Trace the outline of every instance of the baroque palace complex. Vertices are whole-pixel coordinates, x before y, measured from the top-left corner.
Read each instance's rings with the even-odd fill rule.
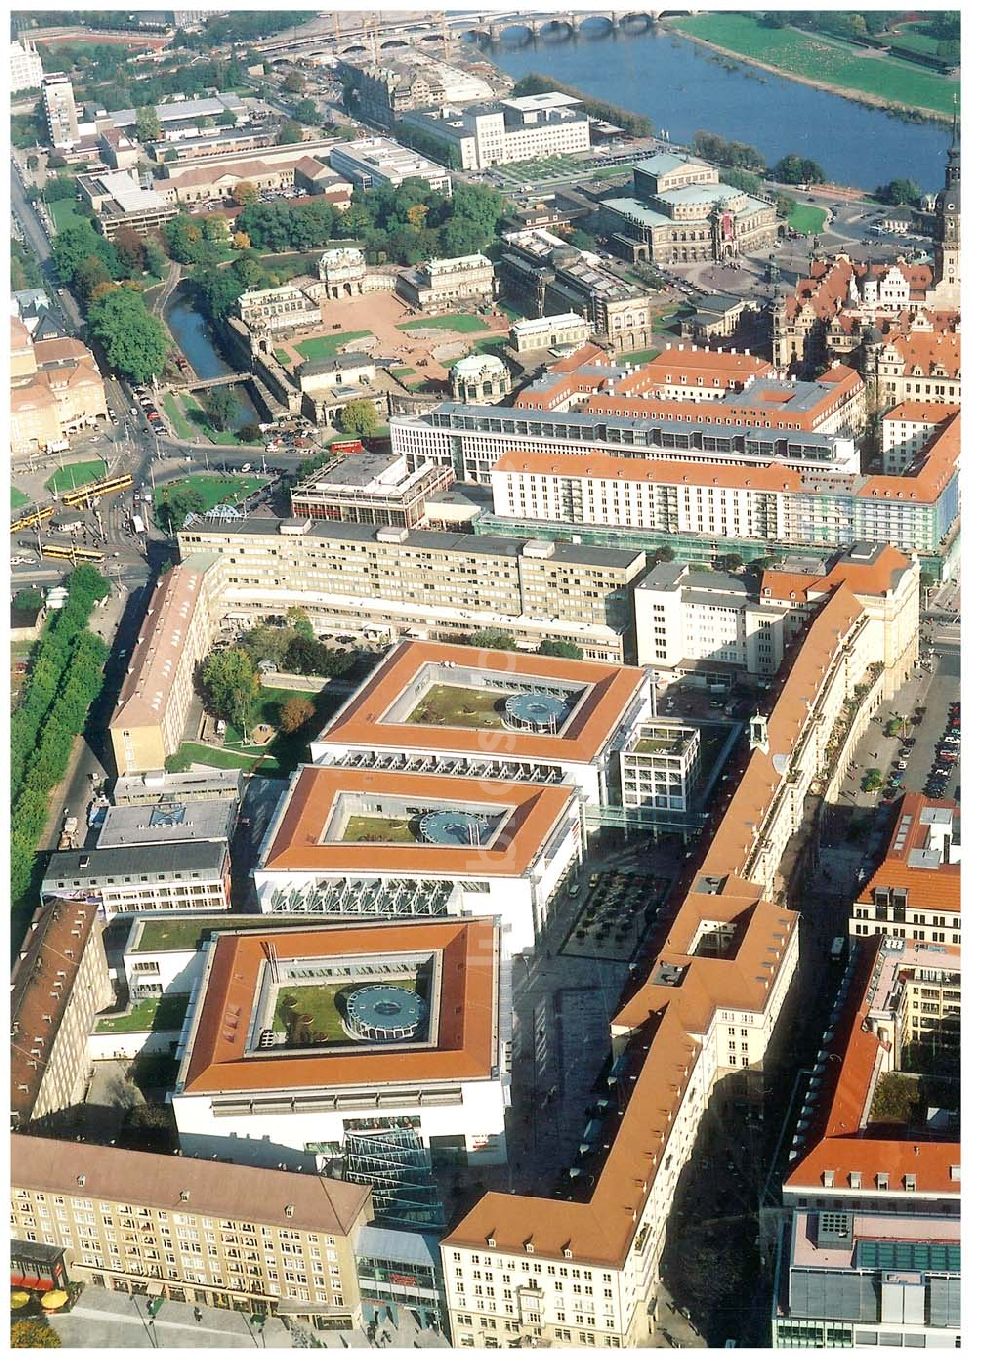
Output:
[[[73,650],[98,633],[107,655],[101,735],[74,750],[35,858],[12,972],[12,1298],[13,1317],[78,1346],[97,1320],[142,1330],[141,1344],[479,1348],[958,1347],[961,1344],[957,1047],[962,1008],[958,687],[941,660],[945,612],[958,610],[961,452],[960,139],[956,114],[941,192],[922,209],[933,250],[873,260],[816,248],[796,280],[749,296],[702,292],[665,337],[662,298],[675,274],[761,263],[787,227],[765,190],[726,184],[725,170],[658,139],[633,136],[560,90],[519,94],[488,63],[275,27],[250,55],[255,93],[175,97],[147,110],[80,103],[27,24],[10,46],[18,99],[37,94],[51,146],[72,162],[93,241],[135,246],[137,256],[211,208],[227,241],[232,308],[203,322],[228,358],[224,371],[145,382],[106,375],[114,341],[91,327],[88,344],[65,333],[64,305],[31,287],[12,296],[12,449],[17,480],[81,442],[101,443],[100,481],[78,487],[61,474],[14,513],[15,567],[60,557],[75,571],[37,604],[15,579],[16,762],[29,720],[74,701],[67,670],[41,705],[80,580],[98,581]],[[296,252],[293,275],[260,273],[244,288],[236,219],[248,204],[263,222],[322,206],[359,235]],[[407,200],[409,232],[437,213],[450,254],[418,260],[358,209],[420,184],[432,206]],[[454,224],[486,176],[507,194],[495,241],[472,250]],[[510,169],[578,158],[580,183],[528,192]],[[200,30],[210,12],[147,12],[157,40]],[[236,432],[211,392],[240,390],[260,419]],[[287,125],[322,100],[328,118],[299,141]],[[617,188],[585,180],[582,161],[603,152]],[[164,265],[164,293],[212,286]]]

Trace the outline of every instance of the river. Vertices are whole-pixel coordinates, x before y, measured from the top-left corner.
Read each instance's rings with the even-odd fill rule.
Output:
[[[497,66],[515,79],[536,71],[651,119],[655,130],[666,129],[669,141],[686,145],[699,128],[755,146],[771,164],[788,152],[818,160],[831,181],[869,190],[896,177],[912,178],[924,192],[935,192],[942,184],[950,131],[939,122],[911,123],[882,110],[741,63],[735,71],[721,64],[718,55],[674,34],[649,31],[632,35],[580,36],[560,41],[488,45],[481,50]]]
[[[224,356],[213,333],[211,325],[195,306],[186,288],[182,286],[175,290],[165,310],[165,323],[198,378],[208,379],[235,372]],[[238,404],[238,413],[231,424],[235,430],[243,425],[261,421],[261,417],[251,400],[244,384],[234,384],[232,390]]]

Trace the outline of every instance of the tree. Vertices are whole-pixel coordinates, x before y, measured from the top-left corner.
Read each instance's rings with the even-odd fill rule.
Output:
[[[861,790],[866,793],[880,790],[883,784],[883,779],[882,774],[877,768],[868,768],[865,773],[861,783]]]
[[[921,197],[921,189],[912,179],[899,177],[892,180],[886,184],[878,187],[875,191],[875,196],[878,201],[887,204],[897,206],[909,206],[918,204]]]
[[[320,112],[314,101],[310,99],[301,99],[292,106],[291,115],[295,121],[306,124],[315,125],[319,123],[321,118]]]
[[[199,681],[207,700],[209,712],[227,720],[234,726],[243,730],[245,743],[247,739],[247,730],[260,689],[260,681],[255,665],[247,653],[241,649],[231,649],[208,656],[201,665],[199,671]]]
[[[260,436],[260,424],[252,421],[241,426],[236,432],[237,438],[240,442],[249,444],[257,441]]]
[[[253,628],[243,638],[243,647],[255,664],[265,659],[273,661],[280,670],[284,667],[288,650],[294,636],[292,629],[282,627],[261,625]]]
[[[238,120],[232,110],[227,108],[223,112],[219,117],[218,122],[220,127],[231,128],[236,126]]]
[[[95,301],[97,288],[111,282],[111,275],[104,263],[98,257],[91,255],[81,261],[73,275],[73,289],[81,299],[88,302]]]
[[[292,120],[285,120],[281,125],[277,139],[277,145],[288,145],[298,143],[303,140],[303,130],[300,124]]]
[[[539,655],[579,660],[583,659],[584,655],[582,648],[568,641],[550,638],[544,638],[538,650]]]
[[[311,639],[316,638],[314,628],[305,610],[301,607],[291,607],[287,612],[287,618],[292,629],[299,636]]]
[[[507,651],[516,649],[516,644],[513,634],[495,627],[487,627],[471,634],[467,641],[469,646],[485,649]]]
[[[312,719],[317,711],[314,704],[304,697],[290,697],[281,708],[279,725],[282,732],[288,734],[293,733],[300,729]]]
[[[822,167],[815,161],[792,154],[787,154],[779,160],[769,173],[771,178],[783,183],[794,184],[807,184],[820,183],[826,181],[826,175]]]
[[[289,671],[302,675],[333,676],[343,668],[332,666],[334,659],[339,659],[341,655],[333,654],[322,642],[294,632],[286,654],[286,666]]]
[[[231,193],[232,200],[241,208],[259,201],[260,195],[258,187],[247,181],[241,181],[234,186]]]
[[[723,556],[721,561],[723,569],[728,572],[736,573],[743,569],[743,561],[741,556],[735,553],[731,553]]]
[[[12,1348],[61,1348],[62,1344],[60,1337],[45,1320],[37,1317],[31,1317],[23,1319],[12,1319],[10,1330],[10,1342]]]
[[[84,259],[92,256],[103,262],[111,278],[121,278],[124,274],[121,260],[114,246],[96,231],[89,221],[80,219],[56,234],[52,247],[52,259],[61,283],[70,284],[78,267]]]
[[[138,140],[145,143],[155,141],[161,136],[161,126],[154,106],[149,105],[144,107],[137,108],[135,126]]]
[[[227,429],[237,413],[238,405],[235,395],[231,387],[225,386],[210,389],[204,398],[204,408],[214,429],[220,432]]]
[[[68,164],[67,160],[62,154],[57,151],[50,151],[47,157],[47,164],[49,169],[64,168]]]
[[[248,250],[251,246],[250,238],[248,234],[242,231],[238,231],[233,234],[232,241],[233,247],[237,250]]]
[[[45,182],[42,192],[42,198],[47,203],[75,199],[77,192],[76,180],[71,176],[59,175]]]
[[[130,289],[122,288],[92,303],[88,310],[87,319],[91,332],[103,345],[109,364],[133,383],[146,382],[163,371],[169,349],[169,340],[163,324],[149,313],[141,296]]]
[[[144,261],[146,270],[158,279],[164,278],[167,272],[168,264],[167,257],[160,243],[151,237],[144,242]]]
[[[305,81],[303,76],[298,70],[292,70],[287,73],[282,84],[283,90],[289,93],[301,93],[305,87]]]
[[[141,272],[145,263],[146,255],[146,244],[133,227],[127,225],[120,228],[115,235],[114,241],[115,247],[123,261],[130,267],[133,272]]]
[[[181,484],[169,485],[163,490],[155,512],[155,520],[164,533],[175,534],[183,525],[185,518],[192,513],[201,514],[206,508],[206,500],[204,494],[197,488]]]
[[[370,399],[352,399],[346,403],[340,412],[338,422],[341,430],[347,434],[352,434],[364,437],[373,435],[381,423],[376,407]]]

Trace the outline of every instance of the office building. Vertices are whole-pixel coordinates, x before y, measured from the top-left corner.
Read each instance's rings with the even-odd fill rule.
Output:
[[[464,170],[481,171],[493,166],[584,152],[590,149],[590,122],[577,98],[554,91],[534,95],[494,100],[468,105],[463,109],[444,106],[406,113],[401,120],[402,126],[411,127],[440,144],[446,162]]]
[[[229,908],[231,871],[228,841],[200,839],[183,842],[161,841],[58,851],[51,855],[40,885],[43,897],[96,901],[106,919],[119,913],[158,912],[222,913]]]
[[[664,809],[685,812],[694,808],[696,784],[701,774],[700,729],[670,720],[649,720],[638,726],[620,753],[621,769],[622,803],[625,810]]]
[[[426,464],[412,471],[407,470],[405,460],[400,457],[363,452],[358,454],[338,456],[294,486],[291,492],[292,517],[320,522],[325,520],[382,526],[400,526],[411,529],[426,522],[428,501],[454,484],[454,472],[442,466]]]
[[[146,238],[178,214],[178,207],[167,194],[156,189],[143,187],[136,171],[123,170],[76,177],[85,206],[97,216],[97,226],[105,237],[112,239],[120,228],[129,227],[135,230],[140,237]]]
[[[385,137],[367,137],[348,142],[338,142],[330,147],[328,154],[331,167],[359,188],[366,189],[387,184],[397,188],[408,179],[419,178],[427,181],[432,188],[450,197],[452,190],[451,176],[445,168]]]
[[[579,806],[572,788],[449,778],[434,774],[307,766],[298,769],[266,832],[253,875],[257,899],[263,912],[381,919],[418,916],[496,917],[500,925],[500,944],[505,956],[529,950],[547,920],[549,906],[562,883],[578,868],[583,847]]]
[[[14,1131],[47,1130],[75,1120],[74,1108],[82,1101],[86,1085],[88,1040],[97,1013],[113,1005],[114,999],[97,911],[93,904],[55,899],[36,910],[15,961],[11,981],[11,1114]]]
[[[914,666],[918,650],[919,566],[892,546],[860,543],[840,554],[815,560],[788,554],[758,575],[702,571],[687,564],[672,562],[656,565],[634,590],[638,662],[707,685],[730,686],[737,677],[763,681],[777,673],[791,644],[839,583],[847,582],[872,619],[883,628],[882,654],[894,688]]]
[[[509,1099],[510,987],[508,968],[500,962],[497,922],[475,918],[344,927],[325,925],[215,935],[202,952],[204,965],[179,1044],[180,1068],[172,1103],[183,1153],[247,1164],[344,1170],[349,1177],[362,1153],[369,1160],[370,1182],[388,1196],[393,1150],[401,1167],[404,1149],[413,1152],[415,1174],[438,1162],[497,1164],[505,1159],[504,1112]]]
[[[504,235],[505,248],[498,264],[505,292],[532,316],[542,317],[569,311],[585,318],[595,339],[617,353],[631,353],[649,348],[652,332],[649,292],[623,279],[593,252],[579,250],[551,232],[537,228]]]
[[[576,786],[584,804],[620,804],[620,769],[617,755],[632,727],[652,714],[650,678],[642,669],[534,655],[405,641],[390,652],[364,686],[338,712],[311,747],[313,759],[320,764],[478,777],[487,780],[567,783]]]
[[[224,583],[221,596],[214,599],[214,618],[245,627],[298,604],[320,629],[362,629],[391,640],[407,636],[453,639],[490,626],[511,630],[519,647],[536,648],[548,637],[574,643],[593,659],[621,662],[630,640],[631,612],[629,586],[645,567],[644,553],[570,544],[311,519],[287,521],[245,520],[215,527],[200,523],[178,533],[182,557],[213,551],[220,562],[215,580]],[[372,515],[390,509],[379,507],[377,494]],[[343,506],[352,495],[335,493]]]
[[[778,225],[775,206],[720,181],[719,171],[703,162],[663,152],[634,165],[632,195],[604,199],[599,206],[612,251],[628,261],[649,261],[659,264],[733,260],[743,253],[762,249],[777,241]]]
[[[36,46],[29,38],[23,36],[18,40],[11,40],[9,48],[10,93],[15,95],[26,90],[38,90],[42,85],[43,73],[41,57]]]
[[[68,76],[62,73],[42,76],[41,84],[43,107],[51,145],[57,150],[71,149],[80,139],[75,97],[72,84]]]
[[[396,289],[403,299],[421,309],[438,309],[461,303],[481,304],[492,301],[496,295],[493,263],[486,257],[479,253],[451,258],[432,259],[400,272]]]
[[[959,807],[951,800],[932,800],[914,792],[903,797],[882,862],[868,879],[852,907],[849,930],[853,936],[881,935],[955,947],[961,944]]]
[[[14,1135],[11,1144],[12,1228],[28,1254],[57,1249],[56,1262],[69,1279],[96,1287],[255,1314],[282,1314],[318,1328],[349,1330],[360,1326],[362,1319],[356,1259],[360,1231],[372,1218],[371,1189],[319,1175],[132,1151],[118,1147]]]
[[[149,770],[140,774],[119,776],[112,789],[112,799],[115,806],[129,805],[186,804],[201,800],[233,800],[242,795],[246,777],[241,769],[217,769],[201,768],[196,770],[176,773],[167,773],[163,770]]]

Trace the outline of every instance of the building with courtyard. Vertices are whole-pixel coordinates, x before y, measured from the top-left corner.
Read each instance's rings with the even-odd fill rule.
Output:
[[[506,956],[530,949],[546,921],[556,892],[582,860],[583,838],[577,793],[572,787],[446,777],[429,772],[382,771],[368,767],[310,766],[299,768],[277,808],[261,846],[253,876],[258,901],[264,913],[318,914],[331,918],[370,918],[495,916],[500,923],[500,945]],[[473,723],[475,700],[461,692],[464,722]],[[437,714],[460,701],[445,695],[435,702]],[[483,710],[481,720],[489,728],[495,712]]]
[[[505,1159],[504,1116],[509,1097],[511,1007],[508,970],[499,951],[500,924],[492,918],[349,926],[317,925],[214,934],[202,950],[203,965],[178,1048],[180,1067],[172,1102],[182,1153],[252,1165],[305,1167],[375,1186],[376,1198],[407,1202],[418,1221],[422,1194],[433,1198],[433,1181],[423,1178],[438,1163],[499,1163]]]
[[[584,804],[620,805],[620,770],[617,754],[634,725],[652,714],[651,683],[645,670],[551,657],[405,641],[390,652],[361,690],[342,707],[312,746],[313,759],[321,764],[476,777],[488,780],[575,785]]]

